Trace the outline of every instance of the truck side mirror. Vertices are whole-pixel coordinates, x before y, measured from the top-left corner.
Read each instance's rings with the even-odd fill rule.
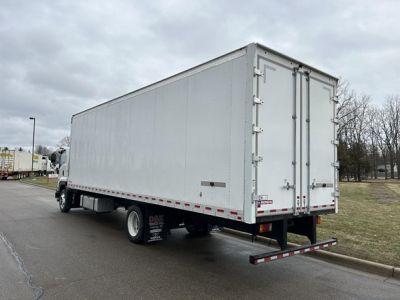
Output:
[[[57,159],[57,154],[58,153],[54,152],[50,155],[50,160],[53,165],[56,163]]]

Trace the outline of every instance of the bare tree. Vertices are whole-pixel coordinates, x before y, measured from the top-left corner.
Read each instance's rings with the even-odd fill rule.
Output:
[[[57,146],[60,147],[69,147],[70,145],[70,137],[68,136],[66,136],[58,142]]]
[[[380,138],[379,121],[378,119],[379,111],[376,107],[372,106],[370,106],[367,113],[367,132],[370,145],[370,150],[372,163],[373,173],[373,178],[377,179],[378,175],[378,171],[377,160],[379,156],[379,151],[378,153]]]
[[[35,153],[42,155],[48,156],[50,155],[52,151],[50,149],[45,146],[41,145],[37,145],[35,149]]]

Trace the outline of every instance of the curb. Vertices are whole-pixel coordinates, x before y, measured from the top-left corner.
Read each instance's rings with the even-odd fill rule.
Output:
[[[392,266],[370,261],[339,254],[324,250],[318,250],[306,254],[307,256],[311,256],[328,262],[347,267],[355,269],[361,271],[378,275],[389,278],[400,280],[400,268]],[[251,234],[246,233],[231,229],[223,228],[220,232],[227,234],[238,236],[243,239],[248,240],[252,238]],[[257,236],[255,241],[270,246],[278,246],[277,242],[271,239],[264,237]],[[292,247],[300,245],[288,242],[288,245]]]
[[[20,180],[18,180],[19,183],[32,186],[38,187],[54,191],[56,190],[53,188],[48,187],[41,185],[32,183],[24,182]]]

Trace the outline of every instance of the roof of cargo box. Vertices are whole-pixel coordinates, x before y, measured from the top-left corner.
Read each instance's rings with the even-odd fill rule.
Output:
[[[338,78],[316,68],[302,62],[284,54],[259,43],[250,43],[250,44],[227,53],[193,67],[148,85],[122,95],[77,113],[72,115],[72,119],[75,115],[76,116],[96,108],[115,101],[127,96],[131,95],[150,88],[160,84],[197,70],[202,69],[209,66],[209,65],[222,60],[227,61],[232,58],[235,58],[237,54],[244,53],[249,46],[253,45],[290,61],[293,63],[300,65],[312,71],[318,72],[322,75],[329,77],[336,81],[340,80]]]

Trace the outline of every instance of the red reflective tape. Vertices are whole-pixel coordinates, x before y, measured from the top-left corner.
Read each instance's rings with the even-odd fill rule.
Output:
[[[288,211],[288,208],[284,208],[284,209],[281,210],[283,211]]]
[[[217,209],[217,212],[219,212],[223,213],[225,211],[222,209]]]
[[[163,199],[159,199],[159,202],[164,202],[164,200]]]
[[[177,201],[175,201],[175,204],[180,205],[181,203]]]
[[[276,212],[278,210],[274,209],[272,210],[269,211],[271,212]]]
[[[194,204],[195,208],[200,208],[200,205],[195,205]]]
[[[239,220],[243,219],[239,216],[236,218]]]
[[[185,206],[190,206],[190,204],[186,203],[185,202]]]
[[[212,210],[211,207],[205,207],[206,210]]]
[[[318,206],[313,206],[313,208],[318,208]]]
[[[167,203],[172,203],[172,201],[168,200],[167,199]]]
[[[259,215],[260,214],[264,213],[263,209],[262,211],[258,211]]]
[[[239,214],[235,211],[231,211],[230,214],[235,215]]]

